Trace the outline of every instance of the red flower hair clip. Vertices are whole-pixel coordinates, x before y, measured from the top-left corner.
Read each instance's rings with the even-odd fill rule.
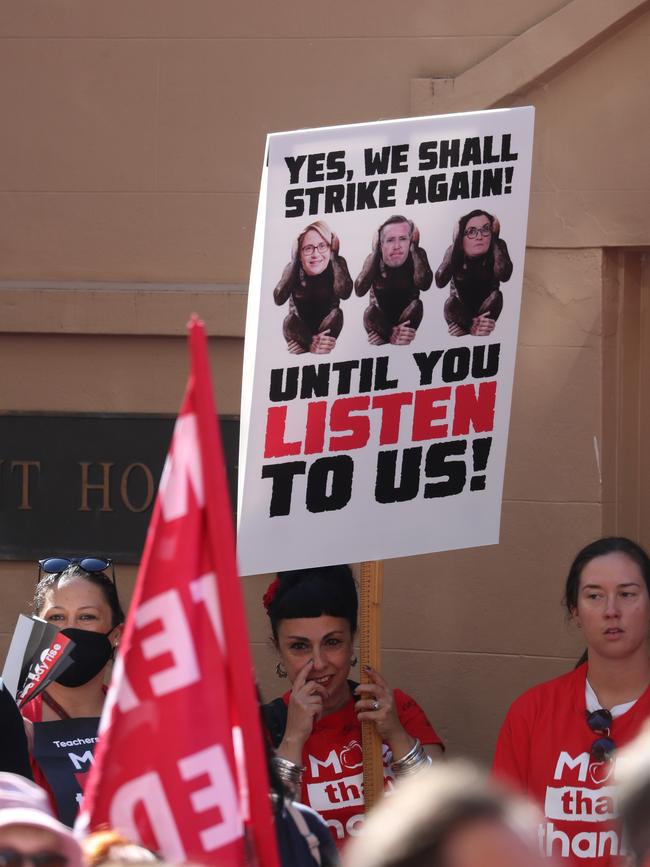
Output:
[[[280,586],[280,581],[277,576],[268,587],[263,596],[263,602],[267,615],[271,605],[276,596]]]

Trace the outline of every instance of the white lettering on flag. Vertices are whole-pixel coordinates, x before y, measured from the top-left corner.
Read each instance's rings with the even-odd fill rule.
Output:
[[[210,781],[209,785],[193,792],[189,797],[195,813],[201,813],[217,807],[223,820],[219,823],[200,831],[199,835],[205,851],[214,851],[242,837],[243,827],[238,811],[237,792],[225,752],[220,745],[215,745],[178,761],[178,765],[182,779],[187,781],[206,775]]]
[[[139,833],[135,818],[135,811],[138,805],[142,806],[147,814],[151,825],[156,835],[160,850],[165,851],[165,858],[173,862],[181,863],[185,861],[186,855],[174,818],[173,812],[168,801],[159,775],[155,772],[151,771],[124,784],[115,791],[110,807],[110,825],[134,840],[139,840]]]
[[[225,653],[225,643],[222,618],[221,613],[221,608],[216,587],[216,575],[213,573],[208,573],[195,580],[190,583],[190,590],[194,603],[202,602],[205,606],[221,650]]]
[[[136,612],[135,617],[137,629],[156,621],[160,622],[162,628],[158,632],[142,641],[142,652],[147,661],[169,653],[173,660],[173,665],[151,676],[150,681],[152,690],[158,697],[200,681],[200,673],[191,632],[185,616],[180,596],[177,590],[169,590],[141,603]]]
[[[198,442],[196,416],[193,414],[179,416],[176,423],[173,441],[173,450],[166,460],[160,480],[159,492],[164,520],[168,522],[187,515],[189,500],[188,493],[191,486],[199,508],[204,506],[204,495],[200,453]]]
[[[126,713],[136,708],[139,704],[138,698],[131,686],[124,670],[123,655],[119,652],[114,662],[111,682],[100,720],[98,734],[103,734],[112,724],[114,708],[117,703],[121,712]]]

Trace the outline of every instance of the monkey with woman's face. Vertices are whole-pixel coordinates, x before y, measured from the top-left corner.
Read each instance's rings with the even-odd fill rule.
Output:
[[[373,240],[373,248],[355,282],[355,293],[362,298],[370,290],[369,304],[364,313],[364,326],[368,335],[368,341],[375,346],[390,343],[396,345],[407,345],[412,342],[423,317],[423,305],[419,297],[420,291],[426,291],[431,285],[433,278],[426,253],[419,245],[419,232],[411,220],[399,215],[393,215],[380,226]]]
[[[348,298],[352,291],[352,282],[345,259],[339,255],[339,238],[325,222],[319,220],[308,225],[299,235],[292,248],[292,257],[274,291],[275,304],[282,305],[289,299],[289,312],[283,323],[283,334],[290,352],[296,354],[308,352],[323,354],[331,352],[343,327],[343,314],[339,302]]]
[[[437,286],[441,288],[450,283],[449,296],[445,302],[444,313],[450,335],[458,337],[468,335],[483,337],[492,333],[503,307],[503,295],[499,287],[501,282],[509,280],[513,268],[505,241],[499,237],[501,225],[496,217],[483,210],[475,210],[460,218],[454,229],[452,245],[448,248],[435,276]]]

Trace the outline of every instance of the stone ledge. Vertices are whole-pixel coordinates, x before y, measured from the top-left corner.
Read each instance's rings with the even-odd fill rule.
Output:
[[[244,284],[205,284],[115,283],[20,281],[0,281],[0,333],[13,334],[26,333],[68,334],[185,336],[188,317],[195,312],[205,321],[209,337],[243,338],[245,325],[247,288]]]

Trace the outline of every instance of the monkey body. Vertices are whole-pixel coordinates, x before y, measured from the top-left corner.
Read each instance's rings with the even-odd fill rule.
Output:
[[[340,299],[334,291],[333,270],[330,262],[325,272],[313,277],[306,276],[295,288],[291,295],[290,302],[290,312],[300,317],[312,334],[317,333],[323,320],[336,308],[340,308]]]
[[[467,258],[454,266],[454,250],[453,245],[448,248],[435,276],[437,287],[442,288],[450,282],[450,292],[444,306],[444,318],[452,328],[456,327],[465,333],[470,333],[473,321],[476,317],[488,314],[493,321],[497,320],[503,308],[503,294],[498,286],[510,278],[513,268],[505,241],[495,237],[491,253],[478,259]]]
[[[421,323],[423,316],[423,305],[420,299],[420,291],[426,291],[431,285],[433,276],[425,250],[412,242],[410,251],[405,263],[397,267],[387,267],[383,261],[378,247],[367,257],[362,270],[355,283],[355,293],[362,298],[370,290],[369,303],[363,314],[364,326],[368,334],[377,334],[383,343],[390,342],[394,327],[405,324],[415,331]]]
[[[340,307],[340,301],[348,298],[352,291],[352,282],[345,258],[334,254],[325,271],[315,276],[306,275],[295,257],[285,268],[282,276],[274,291],[275,304],[282,305],[289,299],[289,312],[283,322],[283,335],[288,344],[292,342],[297,343],[304,352],[309,352],[314,336],[327,332],[330,337],[336,338],[340,335],[343,325],[343,313]]]

